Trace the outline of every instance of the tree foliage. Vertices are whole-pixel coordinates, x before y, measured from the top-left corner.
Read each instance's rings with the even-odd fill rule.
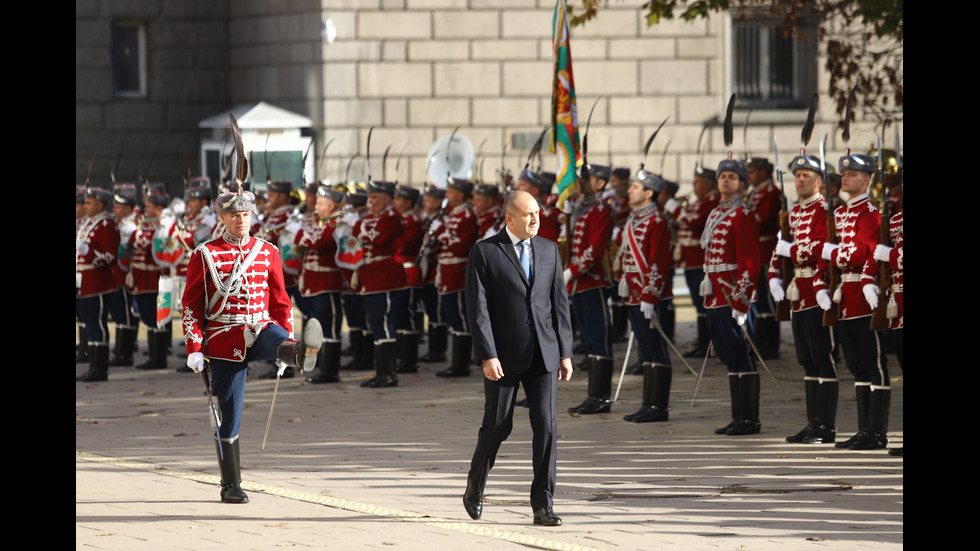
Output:
[[[825,67],[831,76],[829,91],[839,114],[843,113],[849,91],[856,85],[859,106],[868,114],[880,120],[887,120],[901,114],[903,107],[903,35],[904,31],[903,0],[648,0],[642,6],[648,26],[677,19],[689,22],[709,17],[713,13],[728,11],[735,17],[766,13],[780,20],[782,32],[787,36],[797,36],[810,20],[818,21],[819,39],[823,42],[827,59]],[[580,0],[569,4],[572,25],[582,25],[599,16],[601,7],[608,4],[608,0]]]

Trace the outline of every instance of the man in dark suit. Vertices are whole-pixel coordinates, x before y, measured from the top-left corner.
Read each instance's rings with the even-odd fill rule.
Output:
[[[572,332],[568,303],[557,246],[554,242],[536,236],[539,225],[539,206],[531,194],[516,190],[505,201],[505,229],[474,246],[470,254],[466,276],[466,311],[473,338],[475,355],[482,363],[486,399],[484,417],[470,469],[463,501],[467,513],[475,520],[481,517],[485,484],[501,443],[509,436],[513,426],[513,414],[518,387],[524,384],[532,430],[532,461],[534,474],[530,495],[535,524],[558,527],[563,522],[552,510],[556,475],[556,412],[557,382],[570,380],[572,372]]]

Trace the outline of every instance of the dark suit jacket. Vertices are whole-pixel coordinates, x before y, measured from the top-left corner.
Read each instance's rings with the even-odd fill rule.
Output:
[[[560,358],[572,358],[572,330],[566,289],[564,284],[557,244],[540,236],[530,239],[533,256],[532,277],[533,285],[529,285],[507,231],[503,229],[495,235],[476,244],[470,252],[466,278],[466,312],[473,339],[475,357],[480,361],[497,357],[505,374],[520,374],[530,368],[536,339],[547,370],[552,373],[560,368]]]

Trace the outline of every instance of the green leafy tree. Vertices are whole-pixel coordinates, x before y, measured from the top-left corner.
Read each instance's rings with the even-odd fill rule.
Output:
[[[749,14],[767,13],[779,19],[784,36],[799,36],[809,21],[818,20],[819,40],[824,44],[827,59],[825,67],[832,77],[829,91],[839,114],[843,113],[850,89],[856,85],[858,105],[868,114],[883,121],[900,116],[904,105],[903,92],[903,0],[649,0],[642,5],[648,26],[671,20],[695,21],[723,11],[730,11],[734,17],[744,17]],[[608,4],[608,0],[581,0],[569,3],[572,26],[583,25],[600,15],[601,7]]]

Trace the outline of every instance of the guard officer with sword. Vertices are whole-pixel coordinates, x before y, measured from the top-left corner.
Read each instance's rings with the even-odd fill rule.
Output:
[[[183,326],[187,350],[187,366],[194,371],[209,375],[210,383],[204,378],[211,399],[212,391],[220,414],[212,413],[212,421],[217,424],[215,436],[221,479],[221,501],[228,503],[247,503],[249,499],[241,487],[239,436],[248,361],[276,360],[282,371],[286,366],[303,367],[305,371],[313,370],[322,341],[322,330],[315,317],[304,323],[302,342],[292,339],[293,321],[292,303],[285,289],[281,260],[277,248],[268,242],[250,236],[251,217],[255,207],[253,194],[240,190],[220,195],[215,204],[225,228],[223,235],[196,248],[188,264],[187,283],[183,297]],[[247,179],[248,169],[237,123],[232,115],[231,121],[235,136],[238,159],[237,179],[240,185]]]

